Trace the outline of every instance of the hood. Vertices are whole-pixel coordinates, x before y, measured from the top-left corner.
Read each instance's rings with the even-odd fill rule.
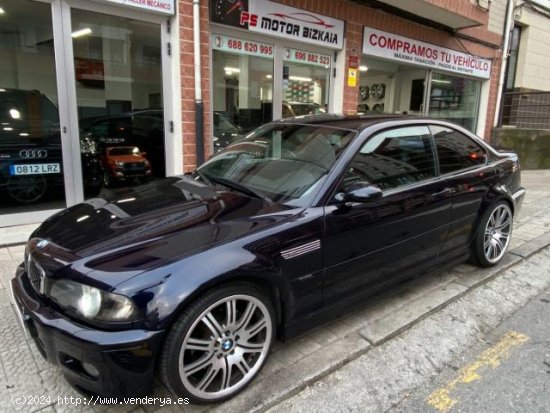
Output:
[[[88,257],[86,267],[109,271],[129,269],[144,269],[161,264],[161,262],[184,256],[245,235],[291,217],[300,211],[278,204],[270,204],[263,200],[242,195],[237,192],[217,192],[186,177],[172,177],[137,187],[119,190],[110,198],[95,198],[69,208],[47,219],[31,236],[31,245],[42,244],[49,252],[62,251],[65,257],[72,257],[71,261]],[[39,239],[49,241],[40,243]]]
[[[118,161],[126,163],[140,162],[144,162],[145,158],[141,156],[129,155],[108,155],[108,158],[112,161]]]

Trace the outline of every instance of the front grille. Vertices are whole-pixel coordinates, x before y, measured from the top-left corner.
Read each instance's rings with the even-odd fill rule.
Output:
[[[41,293],[43,283],[45,274],[43,269],[37,264],[30,254],[29,254],[26,265],[27,274],[31,285],[37,293]]]
[[[125,170],[134,171],[144,170],[145,168],[145,167],[144,163],[140,163],[127,163],[123,166]]]

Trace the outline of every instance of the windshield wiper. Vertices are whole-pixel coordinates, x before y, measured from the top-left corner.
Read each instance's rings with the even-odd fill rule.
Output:
[[[220,177],[212,176],[203,174],[208,181],[220,184],[229,188],[240,192],[252,197],[258,198],[263,200],[271,205],[274,204],[272,200],[266,196],[254,190],[235,181]]]
[[[205,183],[209,185],[212,185],[212,183],[208,176],[201,172],[197,169],[196,168],[193,172]]]

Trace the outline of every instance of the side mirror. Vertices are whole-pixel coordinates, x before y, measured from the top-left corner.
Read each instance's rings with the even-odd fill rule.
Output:
[[[365,182],[359,182],[352,185],[346,193],[340,193],[336,195],[336,200],[340,202],[354,202],[363,203],[378,199],[382,197],[382,190],[376,186],[369,184]]]
[[[145,157],[146,155],[147,157],[147,152],[140,152],[141,156]]]

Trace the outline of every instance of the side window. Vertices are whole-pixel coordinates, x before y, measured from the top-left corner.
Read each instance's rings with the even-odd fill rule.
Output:
[[[431,125],[430,128],[435,141],[439,160],[441,174],[449,173],[483,164],[486,162],[486,153],[477,143],[467,136],[455,130],[437,125]]]
[[[383,190],[391,189],[421,181],[436,176],[435,160],[430,139],[430,133],[428,127],[424,126],[398,128],[382,132],[370,138],[354,157],[344,176],[344,191],[353,184],[360,181],[377,186]]]

